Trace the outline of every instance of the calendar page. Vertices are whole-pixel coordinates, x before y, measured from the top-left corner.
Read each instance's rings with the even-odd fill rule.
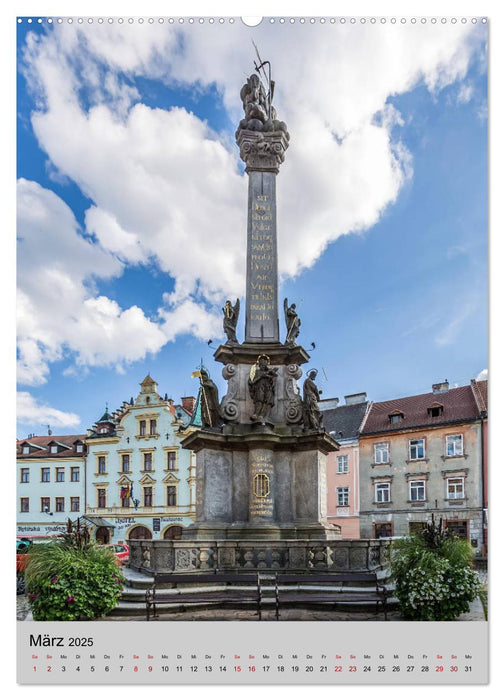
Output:
[[[488,573],[487,126],[488,18],[479,15],[399,16],[55,15],[17,16],[17,271],[18,389],[16,475],[17,682],[22,685],[258,685],[477,685],[488,684]]]

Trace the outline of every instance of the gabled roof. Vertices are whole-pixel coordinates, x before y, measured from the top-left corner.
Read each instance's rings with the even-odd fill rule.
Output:
[[[382,402],[373,403],[361,433],[362,435],[378,433],[417,427],[441,425],[462,421],[475,421],[481,416],[470,385],[447,390],[441,393],[431,393],[400,398]],[[443,410],[440,416],[432,416],[427,409],[437,404],[443,405]],[[391,424],[390,415],[398,411],[403,414],[402,420],[396,424]]]
[[[337,440],[348,439],[357,437],[364,416],[369,402],[366,401],[355,404],[338,406],[338,407],[322,411],[324,429],[330,433],[334,433],[333,437]]]
[[[17,452],[19,457],[30,459],[31,458],[35,459],[46,458],[56,459],[64,457],[69,457],[75,455],[82,457],[83,452],[77,453],[75,449],[75,443],[81,442],[84,443],[86,435],[72,435],[56,436],[52,435],[50,436],[35,436],[29,439],[17,441]],[[26,444],[37,449],[36,451],[29,455],[22,454],[22,447]],[[58,453],[51,453],[49,448],[54,442],[63,448]]]

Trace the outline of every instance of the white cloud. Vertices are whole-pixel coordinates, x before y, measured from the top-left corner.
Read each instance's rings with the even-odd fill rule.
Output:
[[[80,235],[78,225],[69,207],[52,192],[33,182],[21,179],[18,184],[18,226],[20,273],[18,277],[18,330],[19,342],[18,379],[21,384],[38,385],[47,381],[50,363],[63,358],[68,351],[75,353],[77,364],[94,365],[130,362],[144,357],[147,352],[156,352],[167,340],[157,324],[146,317],[142,310],[135,306],[123,311],[115,301],[94,294],[93,277],[109,278],[122,272],[122,266],[116,258]]]
[[[473,96],[474,90],[473,86],[467,83],[463,83],[460,87],[457,97],[457,103],[461,104],[465,104],[469,102]]]
[[[278,27],[262,26],[260,34],[241,25],[193,26],[169,31],[165,25],[108,24],[88,26],[62,25],[42,37],[28,36],[25,71],[39,106],[31,118],[35,134],[59,176],[73,179],[93,204],[85,214],[86,229],[96,237],[94,245],[80,236],[71,211],[54,195],[25,187],[49,221],[30,216],[29,206],[20,207],[36,245],[31,254],[25,245],[21,253],[21,372],[26,381],[44,382],[49,364],[70,349],[76,352],[81,365],[128,363],[156,350],[180,333],[192,333],[200,339],[222,335],[218,311],[223,298],[244,294],[246,215],[246,176],[239,174],[237,149],[228,134],[215,134],[203,120],[179,106],[159,110],[143,104],[133,78],[141,76],[199,92],[215,85],[234,124],[242,117],[239,90],[255,56],[250,39],[254,36],[262,53],[272,62],[277,83],[275,102],[279,117],[287,122],[292,138],[278,182],[279,268],[281,275],[293,275],[315,262],[330,242],[342,235],[370,228],[394,200],[414,167],[409,153],[398,137],[404,119],[389,100],[423,82],[435,96],[442,88],[465,78],[470,59],[483,41],[478,29],[468,25],[346,25],[290,26],[287,33]],[[161,323],[150,321],[138,306],[124,311],[114,301],[94,294],[91,280],[121,274],[124,266],[150,261],[175,279],[175,289],[159,311]],[[48,249],[39,240],[57,221],[56,234],[48,232]]]
[[[488,380],[488,369],[484,368],[486,369],[481,370],[477,376],[476,379],[478,381],[483,381]]]
[[[65,412],[39,402],[28,392],[24,391],[17,392],[17,415],[20,422],[26,425],[33,425],[48,424],[52,426],[67,428],[78,426],[81,423],[78,414]]]

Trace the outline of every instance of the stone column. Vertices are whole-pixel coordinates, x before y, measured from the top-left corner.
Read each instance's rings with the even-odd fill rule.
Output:
[[[245,343],[266,343],[279,342],[278,289],[277,237],[276,216],[276,177],[288,146],[289,136],[286,131],[261,132],[239,129],[237,133],[237,142],[240,148],[240,156],[246,164],[246,171],[249,176],[247,244],[246,306],[245,319]]]

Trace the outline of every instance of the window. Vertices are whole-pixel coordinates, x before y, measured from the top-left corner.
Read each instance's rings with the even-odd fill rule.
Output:
[[[389,418],[390,424],[394,425],[400,423],[403,418],[404,418],[404,414],[400,412],[395,412],[391,414],[390,413]]]
[[[56,471],[56,482],[60,482],[60,483],[65,481],[65,472],[64,468],[57,468]]]
[[[440,417],[443,413],[443,406],[439,404],[440,405],[434,405],[428,408],[427,410],[430,417]]]
[[[177,505],[177,497],[176,486],[167,486],[167,505],[169,506],[173,506]]]
[[[48,468],[42,468],[41,471],[41,481],[44,482],[49,482],[50,480],[50,469]]]
[[[374,445],[375,461],[376,464],[389,463],[389,443],[378,443]]]
[[[451,435],[446,437],[446,455],[447,457],[463,455],[463,439],[461,434],[457,435]]]
[[[464,499],[464,477],[453,477],[447,479],[447,500],[453,500]]]
[[[140,422],[139,420],[139,435],[141,436],[145,436],[146,434],[146,422],[145,420],[141,420]]]
[[[78,453],[82,453],[84,447],[82,443],[77,443],[76,446],[76,452]]]
[[[22,452],[24,454],[29,454],[30,452],[30,447],[26,445],[24,447],[23,445]]]
[[[20,512],[24,513],[29,512],[29,498],[25,497],[20,499]]]
[[[105,456],[99,456],[98,459],[98,473],[101,474],[105,474],[106,472],[106,461]]]
[[[390,482],[383,482],[375,484],[375,498],[377,503],[386,503],[390,502]]]
[[[106,506],[106,490],[104,489],[98,489],[97,492],[98,508],[105,508]]]
[[[337,459],[337,473],[348,473],[349,469],[349,466],[348,455],[344,455],[342,456],[338,456]]]
[[[409,440],[409,460],[423,460],[425,457],[425,439],[416,439],[414,440]]]
[[[29,483],[29,469],[27,468],[22,468],[21,471],[20,479],[21,483]]]
[[[74,482],[79,482],[80,480],[80,469],[77,467],[72,467],[71,470],[71,481]]]
[[[417,502],[426,500],[425,492],[425,483],[424,479],[419,481],[409,481],[409,500]]]
[[[49,513],[50,511],[50,498],[46,497],[41,497],[41,512]]]
[[[374,523],[375,534],[375,538],[381,538],[392,537],[393,532],[392,523]]]
[[[148,452],[150,453],[144,453],[144,470],[147,471],[152,471],[152,453]]]
[[[340,487],[342,488],[337,488],[337,505],[340,506],[348,506],[349,504],[349,487]]]
[[[130,470],[130,455],[128,454],[123,454],[121,457],[121,466],[122,472],[129,472]]]
[[[56,445],[51,445],[50,448],[50,453],[53,454],[57,453],[58,451],[58,446]]]
[[[154,420],[150,420],[150,435],[156,435],[157,433],[157,420],[153,419]]]
[[[144,487],[143,491],[144,497],[144,506],[147,507],[151,507],[152,505],[152,487]]]
[[[64,497],[56,497],[55,500],[55,511],[58,512],[64,512],[65,508],[64,499]]]
[[[171,451],[167,452],[167,469],[170,471],[176,470],[176,457],[177,453],[174,451]]]
[[[80,498],[78,497],[71,497],[70,500],[70,508],[71,512],[78,512],[80,509]]]

